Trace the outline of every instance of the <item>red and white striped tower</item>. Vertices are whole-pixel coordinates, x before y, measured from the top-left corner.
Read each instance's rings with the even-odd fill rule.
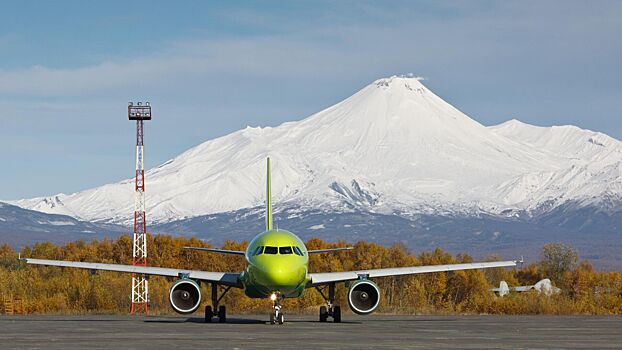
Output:
[[[136,120],[136,160],[135,193],[134,228],[133,243],[133,257],[132,264],[135,266],[147,266],[147,240],[145,204],[144,195],[145,188],[144,181],[144,171],[143,154],[144,150],[143,137],[144,133],[143,125],[143,121],[147,120],[151,120],[151,107],[148,101],[143,105],[140,101],[135,104],[130,102],[128,106],[128,114],[129,120]],[[132,274],[132,298],[131,314],[143,311],[148,315],[148,280],[144,274]]]

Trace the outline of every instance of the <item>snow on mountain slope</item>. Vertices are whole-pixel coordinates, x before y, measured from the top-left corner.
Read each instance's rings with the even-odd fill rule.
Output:
[[[530,125],[514,119],[489,128],[500,135],[550,153],[556,155],[574,160],[578,164],[601,162],[601,164],[611,164],[622,160],[622,142],[602,133],[581,129],[575,126],[569,125],[562,126],[542,127]]]
[[[548,207],[554,207],[571,199],[592,205],[606,198],[612,197],[622,199],[622,142],[601,133],[581,129],[575,126],[539,127],[512,120],[502,124],[490,127],[490,129],[503,136],[553,155],[566,157],[565,167],[554,172],[546,171],[524,174],[508,181],[499,186],[500,193],[506,197],[506,203],[529,209],[534,209],[544,204]]]
[[[491,127],[481,125],[435,95],[416,78],[396,76],[377,80],[343,101],[303,120],[285,123],[277,127],[255,128],[250,127],[199,145],[146,173],[148,220],[161,222],[258,206],[264,202],[265,157],[273,158],[273,196],[276,203],[344,210],[354,207],[375,212],[441,213],[498,213],[507,209],[534,209],[545,203],[598,197],[604,193],[622,194],[620,183],[621,142],[603,135],[571,127],[540,128],[514,121]],[[112,222],[130,222],[133,206],[132,179],[72,194],[13,201],[17,206],[46,212],[66,214],[85,220]]]

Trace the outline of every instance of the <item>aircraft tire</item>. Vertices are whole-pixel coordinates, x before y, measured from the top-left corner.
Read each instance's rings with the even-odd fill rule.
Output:
[[[213,311],[211,306],[207,305],[205,308],[205,323],[211,323],[212,319],[214,315]]]
[[[281,313],[279,313],[278,317],[278,321],[279,325],[282,325],[284,322],[284,315]]]
[[[319,317],[319,321],[322,322],[326,322],[328,317],[328,313],[327,308],[326,306],[321,306],[320,308]]]
[[[218,313],[219,322],[221,323],[225,323],[226,321],[226,308],[223,304],[222,306],[219,306]]]
[[[275,316],[274,314],[270,314],[270,324],[272,325],[276,324]]]
[[[336,323],[341,323],[341,311],[340,306],[334,306],[333,309],[333,322]]]

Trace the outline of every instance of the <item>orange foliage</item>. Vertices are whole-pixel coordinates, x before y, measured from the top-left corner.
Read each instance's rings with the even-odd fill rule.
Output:
[[[501,280],[506,280],[510,285],[532,284],[545,277],[541,264],[533,264],[520,269],[504,269],[474,270],[381,278],[375,280],[382,292],[380,312],[432,313],[565,314],[622,314],[622,275],[617,272],[596,272],[588,262],[583,262],[572,270],[564,273],[560,281],[552,281],[563,290],[561,294],[548,296],[532,293],[514,293],[500,299],[488,290],[498,286]],[[24,298],[28,313],[128,313],[130,305],[130,275],[111,272],[99,272],[96,276],[85,270],[38,266],[27,266],[17,260],[17,253],[7,245],[0,245],[0,294]],[[311,255],[310,260],[311,272],[459,263],[474,261],[469,255],[453,255],[438,249],[417,255],[410,253],[402,244],[387,247],[374,243],[361,241],[354,244],[355,250]],[[174,237],[165,235],[154,235],[148,237],[149,265],[189,269],[232,272],[242,271],[245,265],[244,258],[238,256],[183,250],[183,246],[210,247],[210,244],[195,238]],[[22,256],[51,259],[127,264],[131,262],[131,240],[129,236],[122,236],[114,240],[107,239],[89,242],[78,241],[59,246],[49,243],[39,243],[21,250]],[[173,313],[168,304],[168,289],[174,280],[162,277],[151,277],[150,282],[150,311],[156,314]],[[243,291],[233,289],[223,300],[231,312],[268,312],[270,301],[245,298]],[[324,301],[315,290],[310,289],[301,298],[286,300],[284,306],[288,311],[315,312]],[[307,242],[307,249],[321,249],[349,246],[345,241],[331,243],[315,238]],[[339,283],[336,290],[338,304],[347,305],[345,284]],[[245,250],[247,242],[225,241],[224,249]],[[204,295],[209,295],[209,285],[203,284]],[[499,260],[494,256],[487,260]]]

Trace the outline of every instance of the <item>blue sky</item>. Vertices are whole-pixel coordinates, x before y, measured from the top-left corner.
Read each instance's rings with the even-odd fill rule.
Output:
[[[24,1],[4,3],[0,16],[0,152],[4,170],[0,172],[0,199],[12,199],[72,192],[133,176],[134,128],[125,115],[127,101],[150,100],[154,109],[154,120],[146,125],[146,166],[156,166],[198,143],[249,126],[270,126],[302,118],[338,102],[377,78],[398,74],[413,73],[427,78],[426,86],[482,124],[496,124],[512,118],[539,125],[574,124],[622,139],[622,2],[525,1],[521,2],[489,1],[449,2],[417,1],[240,1],[235,2],[173,1]]]

